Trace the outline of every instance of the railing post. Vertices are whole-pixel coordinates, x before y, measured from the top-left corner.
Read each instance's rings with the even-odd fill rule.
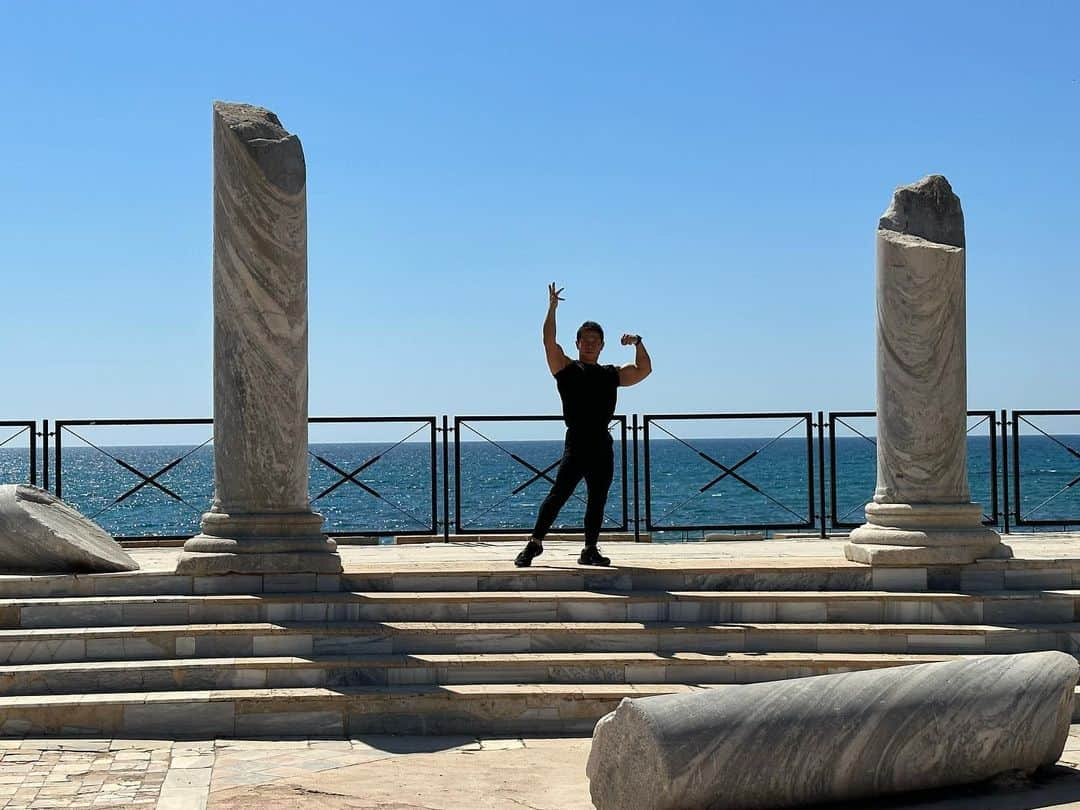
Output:
[[[1009,470],[1008,447],[1008,429],[1006,409],[1001,409],[1000,416],[1002,470],[1003,522],[1003,533],[1010,534],[1010,520],[1009,511],[1010,507],[1009,494]]]
[[[633,476],[634,529],[634,536],[635,542],[640,542],[640,509],[638,492],[639,488],[638,449],[638,416],[636,413],[632,415],[632,440],[633,462],[632,468]]]
[[[49,480],[49,420],[42,420],[42,430],[41,434],[42,442],[42,488],[48,490],[50,485]]]
[[[642,432],[643,430],[643,462],[644,484],[643,488],[645,505],[645,515],[646,529],[652,533],[651,497],[650,488],[650,462],[649,425],[649,416],[643,418]]]
[[[1013,471],[1013,502],[1015,510],[1014,516],[1016,525],[1021,525],[1021,510],[1022,506],[1020,472],[1020,437],[1019,416],[1015,409],[1012,414],[1011,436]]]
[[[825,427],[823,411],[818,410],[817,415],[818,439],[818,478],[820,521],[820,540],[828,537],[826,523],[825,471],[824,448],[824,431]]]
[[[444,414],[442,417],[442,467],[443,489],[443,535],[444,543],[448,543],[450,531],[449,512],[449,484],[448,439],[449,432],[448,421],[448,417]]]
[[[57,498],[62,499],[62,433],[61,422],[57,420],[55,434],[55,468],[54,472],[55,484],[55,494]]]
[[[36,421],[31,423],[29,427],[30,439],[29,468],[29,472],[30,484],[36,487],[38,483],[37,474],[37,464],[38,442],[37,424]]]

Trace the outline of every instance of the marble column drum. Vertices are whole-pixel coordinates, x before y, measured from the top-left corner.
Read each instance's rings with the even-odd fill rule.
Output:
[[[692,693],[623,700],[615,711],[597,722],[587,765],[592,803],[600,810],[725,810],[805,806],[976,782],[1010,771],[1028,772],[1055,765],[1067,740],[1079,667],[1072,655],[1056,651],[986,657],[707,689]]]
[[[177,572],[206,574],[245,573],[341,572],[335,543],[322,534],[322,516],[311,510],[308,489],[308,343],[306,170],[302,146],[297,136],[286,131],[275,114],[258,106],[218,102],[213,105],[214,193],[213,299],[214,303],[214,414],[215,492],[212,507],[202,518],[200,535],[186,541]]]
[[[895,191],[891,206],[880,219],[877,237],[877,484],[872,503],[866,506],[866,524],[853,531],[844,553],[850,561],[881,565],[968,564],[979,558],[1012,556],[995,531],[982,524],[982,507],[970,499],[967,470],[966,287],[964,224],[960,202],[943,176],[933,175]]]

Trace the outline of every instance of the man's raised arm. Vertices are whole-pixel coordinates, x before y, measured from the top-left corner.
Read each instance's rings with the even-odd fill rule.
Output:
[[[640,335],[623,334],[621,340],[622,345],[635,345],[635,361],[631,364],[626,364],[619,368],[619,386],[626,386],[633,385],[645,379],[652,372],[651,360]]]
[[[570,360],[556,341],[556,311],[559,301],[563,300],[560,295],[564,288],[557,289],[552,282],[549,286],[549,303],[546,317],[543,324],[543,340],[546,357],[550,371],[554,375],[570,364]]]

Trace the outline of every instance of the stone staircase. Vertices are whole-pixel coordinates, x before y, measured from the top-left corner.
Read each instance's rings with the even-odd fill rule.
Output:
[[[761,561],[752,567],[695,563],[592,569],[572,565],[518,570],[506,565],[429,566],[348,572],[342,575],[188,577],[144,572],[74,577],[0,577],[0,735],[195,736],[333,736],[375,733],[584,734],[622,698],[947,659],[960,655],[1079,649],[1080,563],[1012,560],[981,563],[964,569],[875,569],[834,562]]]

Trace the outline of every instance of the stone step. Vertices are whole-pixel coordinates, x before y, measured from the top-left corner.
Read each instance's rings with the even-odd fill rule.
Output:
[[[707,685],[657,684],[507,684],[485,685],[209,690],[77,695],[49,695],[0,697],[0,736],[59,736],[144,737],[174,739],[221,737],[336,737],[374,734],[587,735],[601,716],[614,709],[622,698],[689,692],[711,687]]]
[[[59,736],[144,737],[174,739],[220,737],[338,737],[370,734],[589,735],[598,719],[615,708],[623,698],[684,693],[711,688],[739,689],[739,685],[663,684],[503,684],[435,686],[212,690],[76,695],[45,695],[0,697],[0,736]]]
[[[1058,649],[1070,652],[1080,648],[1080,623],[993,625],[825,623],[682,623],[625,621],[617,622],[315,622],[215,624],[0,630],[0,664],[27,664],[106,660],[139,660],[185,658],[437,653],[460,654],[551,652],[864,652],[906,654],[998,653]]]
[[[978,594],[870,591],[866,592],[754,591],[640,591],[618,592],[576,591],[402,592],[336,592],[247,595],[181,595],[0,599],[0,628],[44,628],[306,621],[509,621],[548,622],[565,621],[778,622],[915,623],[923,624],[1042,623],[1075,621],[1080,604],[1080,590],[987,592]]]
[[[971,566],[932,568],[874,568],[837,559],[809,558],[738,560],[694,559],[678,544],[671,544],[668,558],[637,565],[599,569],[576,565],[571,557],[552,564],[517,570],[512,563],[513,549],[507,549],[506,560],[469,562],[430,559],[442,549],[415,545],[415,559],[391,561],[377,565],[351,563],[341,575],[312,574],[189,576],[170,573],[173,560],[145,560],[147,570],[96,575],[0,575],[0,598],[194,594],[257,594],[282,592],[367,591],[641,590],[816,591],[938,591],[1037,590],[1080,587],[1080,559],[1022,559],[981,561]],[[159,555],[172,550],[151,549]]]
[[[662,654],[648,652],[582,653],[530,653],[463,655],[437,654],[224,658],[89,662],[0,666],[0,695],[61,694],[212,689],[435,685],[523,683],[748,683],[948,660],[964,656],[821,653],[731,653],[711,654],[688,652]]]

